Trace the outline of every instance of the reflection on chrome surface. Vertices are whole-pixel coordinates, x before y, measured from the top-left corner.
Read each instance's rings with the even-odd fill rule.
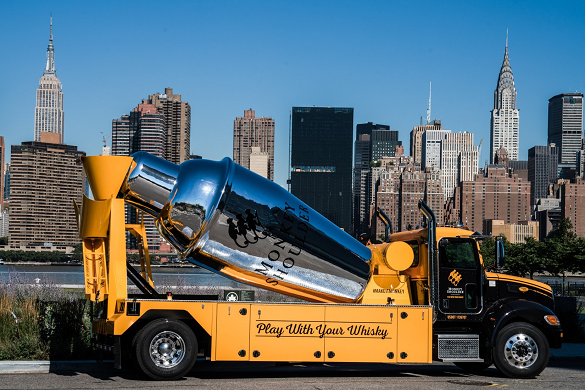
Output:
[[[176,182],[176,178],[179,171],[179,166],[175,164],[144,152],[138,152],[133,155],[134,161],[137,165],[130,173],[126,183],[121,190],[125,193],[125,201],[148,213],[155,217],[157,217],[165,203],[168,201],[169,195]]]
[[[187,256],[190,261],[230,278],[253,285],[309,300],[324,302],[353,302],[360,296],[369,279],[370,271],[367,261],[371,256],[370,250],[278,185],[236,164],[228,158],[218,162],[206,160],[189,160],[178,166],[143,152],[133,155],[136,166],[131,173],[124,190],[126,201],[154,216],[160,232],[175,248]]]

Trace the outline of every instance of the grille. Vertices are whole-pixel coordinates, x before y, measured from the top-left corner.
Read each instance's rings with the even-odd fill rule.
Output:
[[[456,359],[458,360],[463,359],[479,359],[479,337],[476,335],[438,335],[438,355],[439,359],[447,360]]]

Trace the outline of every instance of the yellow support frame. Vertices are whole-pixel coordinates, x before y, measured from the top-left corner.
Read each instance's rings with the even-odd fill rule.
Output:
[[[105,246],[104,239],[100,238],[83,239],[84,276],[85,278],[85,294],[87,299],[91,301],[97,302],[101,299],[106,299],[108,295],[108,287],[107,268]]]
[[[148,282],[151,287],[154,287],[153,277],[152,276],[151,265],[148,246],[146,232],[144,222],[144,214],[140,213],[141,219],[140,217],[141,223],[139,224],[126,224],[125,230],[128,231],[137,239],[138,248],[139,252],[139,256],[141,271],[141,276]]]

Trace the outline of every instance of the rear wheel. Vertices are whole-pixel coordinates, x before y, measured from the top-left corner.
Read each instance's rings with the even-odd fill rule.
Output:
[[[152,379],[159,380],[172,380],[181,378],[190,371],[196,361],[197,341],[192,330],[184,323],[180,321],[164,319],[159,319],[151,322],[138,332],[133,341],[133,351],[136,362],[140,370]]]
[[[494,351],[494,362],[497,368],[504,374],[510,377],[517,378],[529,378],[534,377],[540,374],[548,364],[550,349],[547,339],[539,329],[532,325],[521,322],[510,324],[503,328],[498,334]]]

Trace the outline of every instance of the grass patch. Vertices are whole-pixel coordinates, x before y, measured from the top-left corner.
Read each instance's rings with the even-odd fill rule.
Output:
[[[87,301],[81,293],[68,291],[51,284],[43,284],[31,285],[26,283],[15,274],[10,276],[8,280],[0,283],[0,360],[72,360],[93,358],[93,353],[89,345],[90,332],[89,327],[89,317]]]
[[[84,291],[77,289],[64,289],[46,281],[32,285],[21,279],[17,273],[10,275],[7,281],[0,281],[0,360],[82,360],[96,358],[90,344],[90,303],[85,299]],[[155,286],[159,293],[171,292],[175,295],[214,295],[223,301],[223,289],[215,286],[188,285],[183,277],[179,277],[172,282],[173,286]],[[302,302],[301,300],[270,291],[254,288],[247,288],[255,291],[256,301],[267,302]],[[139,293],[138,289],[129,286],[128,293]]]

